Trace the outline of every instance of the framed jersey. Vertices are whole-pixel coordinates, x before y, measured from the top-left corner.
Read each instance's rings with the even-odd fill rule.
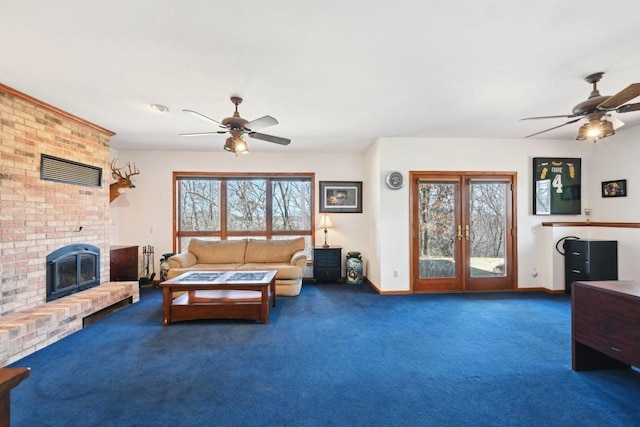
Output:
[[[549,215],[556,214],[579,215],[581,211],[581,159],[577,158],[533,158],[533,165],[534,176],[533,185],[533,215]]]

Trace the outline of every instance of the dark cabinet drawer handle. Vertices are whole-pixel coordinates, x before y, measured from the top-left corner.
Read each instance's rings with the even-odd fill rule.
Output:
[[[115,264],[119,263],[119,260],[118,259],[114,260],[111,262]]]
[[[571,271],[574,273],[581,273],[581,271],[579,270],[575,270],[575,269]]]

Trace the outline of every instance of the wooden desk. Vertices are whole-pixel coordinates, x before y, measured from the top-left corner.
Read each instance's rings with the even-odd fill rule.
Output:
[[[601,369],[627,369],[631,366],[640,366],[640,283],[629,281],[599,281],[581,282],[572,282],[572,368],[577,371]]]

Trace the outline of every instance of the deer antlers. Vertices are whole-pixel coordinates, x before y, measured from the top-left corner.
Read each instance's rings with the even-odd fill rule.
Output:
[[[125,167],[120,168],[116,168],[117,157],[111,163],[112,175],[114,179],[119,179],[130,180],[130,176],[137,175],[141,173],[136,167],[134,162],[133,171],[130,162],[127,162],[128,173],[125,173],[124,177],[120,171]]]
[[[112,172],[112,177],[117,180],[110,185],[110,200],[111,202],[116,198],[126,189],[135,187],[131,181],[131,176],[140,174],[140,172],[137,168],[134,162],[133,169],[129,162],[127,162],[126,168],[129,169],[123,175],[121,171],[126,167],[116,168],[117,157],[110,164]]]

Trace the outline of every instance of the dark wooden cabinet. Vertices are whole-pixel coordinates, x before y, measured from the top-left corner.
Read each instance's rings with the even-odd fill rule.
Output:
[[[323,247],[319,246],[314,248],[313,271],[314,280],[318,282],[337,281],[341,279],[342,257],[342,248],[337,246]]]
[[[138,260],[138,246],[110,246],[110,279],[112,282],[123,281],[137,281],[139,265]]]
[[[618,274],[617,241],[601,240],[587,240],[578,239],[574,240],[566,240],[564,244],[565,252],[565,293],[571,294],[571,283],[575,281],[608,280],[618,280]]]
[[[572,302],[572,369],[577,370],[610,369],[628,368],[632,366],[640,367],[640,284],[632,281],[592,281],[573,283]]]

